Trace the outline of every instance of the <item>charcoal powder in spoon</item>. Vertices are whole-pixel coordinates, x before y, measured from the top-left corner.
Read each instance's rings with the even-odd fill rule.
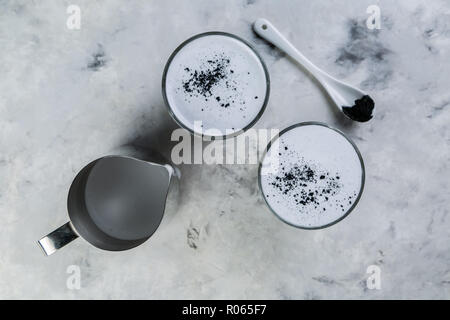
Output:
[[[342,106],[342,109],[345,115],[346,115],[354,121],[365,122],[369,121],[373,116],[374,102],[369,95],[365,95],[359,99],[355,100],[355,104],[351,107],[347,106]]]

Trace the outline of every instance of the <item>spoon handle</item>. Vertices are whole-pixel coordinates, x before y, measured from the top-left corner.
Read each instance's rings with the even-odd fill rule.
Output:
[[[254,30],[259,36],[268,41],[290,56],[299,63],[321,82],[322,82],[322,76],[327,77],[328,75],[310,61],[289,42],[267,19],[259,18],[254,22],[253,27]]]

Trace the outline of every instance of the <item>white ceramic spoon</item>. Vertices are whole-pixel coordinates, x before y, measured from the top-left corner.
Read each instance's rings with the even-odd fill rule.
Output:
[[[338,108],[349,118],[356,121],[363,122],[370,120],[373,116],[374,106],[374,102],[366,93],[359,89],[336,79],[325,72],[316,66],[310,61],[291,44],[270,22],[262,18],[260,18],[253,23],[253,29],[259,36],[268,41],[290,56],[299,63],[313,75],[326,90]]]

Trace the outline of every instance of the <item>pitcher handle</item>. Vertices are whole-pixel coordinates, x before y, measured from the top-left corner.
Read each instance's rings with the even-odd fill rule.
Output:
[[[77,233],[70,222],[68,222],[49,234],[38,241],[39,245],[47,256],[51,255],[57,250],[63,247],[77,238],[79,237]]]

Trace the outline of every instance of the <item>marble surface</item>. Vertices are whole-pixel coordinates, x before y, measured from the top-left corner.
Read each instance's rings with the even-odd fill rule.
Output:
[[[450,298],[450,190],[449,186],[450,134],[450,4],[447,0],[359,1],[291,1],[247,0],[225,1],[194,0],[148,1],[47,1],[3,0],[0,6],[0,298],[98,299],[159,298],[313,299]],[[343,130],[357,143],[365,160],[367,177],[364,195],[356,210],[343,221],[327,229],[316,231],[302,231],[281,223],[266,207],[257,188],[257,168],[253,165],[182,165],[181,200],[177,216],[144,244],[130,251],[115,253],[98,250],[80,239],[49,257],[43,255],[35,241],[67,221],[66,196],[73,177],[85,164],[126,143],[157,147],[164,152],[170,151],[169,135],[176,126],[165,109],[161,94],[161,74],[167,58],[179,43],[194,34],[212,30],[229,31],[243,37],[255,46],[267,63],[271,77],[271,98],[265,113],[257,124],[256,128],[281,128],[307,120],[323,121]],[[251,23],[258,17],[268,18],[313,62],[343,80],[360,86],[373,96],[377,106],[377,116],[367,124],[351,123],[336,113],[320,88],[293,61],[251,33]],[[377,4],[381,10],[381,30],[369,30],[365,24],[367,6]],[[72,3],[81,6],[81,30],[68,30],[66,8]],[[381,269],[381,290],[371,290],[366,287],[367,268],[375,264]],[[81,269],[81,288],[73,291],[66,286],[71,264]]]

